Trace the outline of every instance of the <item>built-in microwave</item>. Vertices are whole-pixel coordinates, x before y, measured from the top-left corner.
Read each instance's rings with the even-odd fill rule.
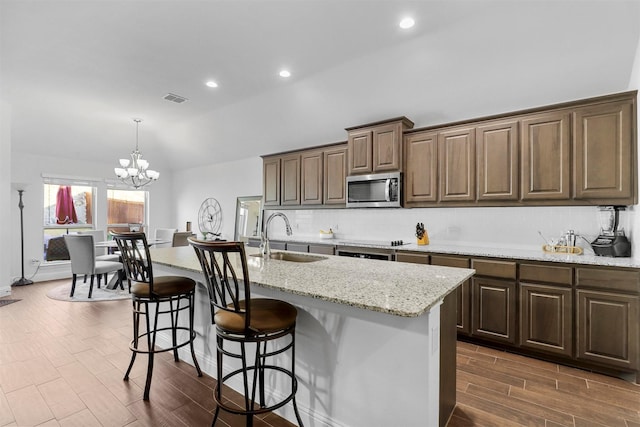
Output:
[[[401,207],[401,172],[390,173],[350,176],[346,178],[347,196],[346,206],[350,208],[355,207]]]

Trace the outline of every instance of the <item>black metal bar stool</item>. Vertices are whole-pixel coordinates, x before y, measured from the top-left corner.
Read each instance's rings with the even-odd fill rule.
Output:
[[[279,408],[292,401],[298,424],[302,425],[295,398],[297,387],[297,379],[295,375],[295,332],[297,309],[289,303],[273,299],[251,299],[249,274],[243,242],[200,241],[189,237],[189,243],[195,248],[208,288],[211,302],[212,320],[216,327],[217,359],[217,383],[214,393],[214,399],[217,405],[212,425],[216,423],[220,409],[227,412],[246,415],[246,426],[252,426],[254,415],[265,413]],[[290,379],[290,389],[284,398],[279,399],[275,396],[269,396],[270,405],[267,405],[265,374],[282,376],[285,380]],[[236,376],[241,376],[244,390],[244,408],[240,409],[223,396],[224,384]],[[274,364],[268,359],[290,350],[291,364],[289,369]],[[223,375],[223,360],[224,356],[240,360],[242,367]],[[225,347],[226,342],[237,343],[233,350]],[[254,345],[253,361],[249,356],[250,345]],[[241,271],[241,275],[236,274],[236,269]],[[275,343],[268,347],[267,343]],[[232,351],[239,347],[239,351]]]
[[[128,232],[124,233],[112,233],[120,251],[130,288],[133,306],[133,339],[130,346],[132,353],[131,361],[123,379],[127,381],[137,355],[141,353],[148,354],[147,374],[143,400],[149,400],[149,393],[152,377],[155,353],[173,351],[175,361],[178,362],[178,349],[189,344],[194,365],[200,378],[202,373],[196,358],[193,344],[196,334],[193,327],[194,315],[195,281],[187,277],[173,276],[154,277],[149,249],[145,234],[140,232]],[[161,349],[155,347],[157,333],[163,331],[171,331],[172,347]],[[159,315],[170,315],[171,326],[162,327],[158,326]],[[179,325],[179,313],[188,309],[188,327]],[[189,334],[186,339],[178,343],[178,331],[184,331]],[[141,316],[144,317],[146,330],[140,331]],[[156,306],[154,312],[149,311],[150,305]]]

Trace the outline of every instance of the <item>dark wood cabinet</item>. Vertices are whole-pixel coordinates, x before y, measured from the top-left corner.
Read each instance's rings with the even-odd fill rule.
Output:
[[[264,206],[276,206],[280,205],[280,166],[281,168],[280,157],[265,157],[263,160],[263,188]]]
[[[610,366],[615,366],[627,369],[638,369],[639,347],[638,329],[639,309],[639,297],[635,295],[628,295],[619,293],[578,289],[577,294],[577,358]]]
[[[471,259],[471,268],[476,269],[476,274],[472,279],[471,301],[472,323],[472,335],[495,341],[511,344],[515,344],[517,337],[517,322],[518,318],[516,309],[517,293],[516,275],[517,265],[514,261],[504,261],[492,259],[475,259]]]
[[[404,191],[404,197],[405,203],[410,204],[416,202],[437,202],[438,167],[437,146],[437,132],[432,132],[428,131],[424,132],[413,133],[405,136],[404,141],[405,164]]]
[[[282,156],[281,161],[281,205],[300,205],[300,154],[292,154],[290,155]]]
[[[573,357],[573,268],[565,265],[554,265],[522,263],[519,266],[519,317],[520,325],[519,342],[521,347],[543,352],[569,357]]]
[[[473,277],[472,282],[472,335],[484,338],[493,341],[497,341],[512,344],[516,344],[516,323],[517,319],[516,306],[516,283],[512,281],[486,278],[482,277]]]
[[[471,279],[468,279],[459,286],[456,290],[456,320],[457,330],[459,334],[467,335],[471,333]],[[464,257],[445,255],[431,255],[431,264],[435,265],[462,268],[469,268],[470,260],[468,257]]]
[[[636,370],[640,367],[640,272],[603,268],[578,267],[576,271],[576,295],[577,305],[576,320],[577,358],[610,366]]]
[[[573,140],[574,158],[574,198],[585,200],[611,200],[606,204],[622,204],[627,205],[634,204],[635,183],[633,171],[635,153],[632,147],[632,139],[633,105],[631,101],[616,102],[600,104],[576,109],[573,114],[574,130]]]
[[[344,205],[346,202],[346,186],[347,158],[347,149],[346,144],[324,150],[324,171],[323,178],[324,194],[323,203],[331,205]]]
[[[477,187],[477,200],[508,200],[514,201],[519,199],[519,158],[518,153],[519,141],[517,120],[510,120],[506,121],[492,122],[476,127]]]
[[[403,171],[403,151],[402,140],[404,131],[413,127],[413,123],[405,117],[400,117],[388,120],[346,129],[348,133],[348,174],[351,175]]]
[[[461,127],[446,130],[438,133],[439,177],[439,202],[466,202],[475,200],[475,128]]]
[[[324,156],[322,151],[312,151],[306,151],[301,154],[301,204],[306,205],[319,205],[323,203],[323,175],[324,177],[323,168]]]
[[[570,132],[571,116],[567,110],[530,115],[521,121],[522,177],[522,200],[570,200]]]

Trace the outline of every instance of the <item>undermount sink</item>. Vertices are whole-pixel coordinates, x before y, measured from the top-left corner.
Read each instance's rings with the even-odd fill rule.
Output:
[[[297,253],[279,252],[271,252],[269,258],[277,260],[302,263],[309,262],[313,262],[322,260],[327,259],[327,257],[312,255],[301,254]],[[253,254],[250,256],[257,257],[263,257],[263,254]]]

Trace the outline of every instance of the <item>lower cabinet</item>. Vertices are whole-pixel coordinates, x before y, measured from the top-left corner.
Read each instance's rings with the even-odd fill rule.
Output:
[[[588,290],[577,290],[577,300],[578,304],[577,315],[577,358],[583,360],[629,369],[638,369],[639,357],[639,308],[640,304],[638,295],[628,295],[611,292]]]
[[[572,357],[573,352],[572,341],[572,313],[573,309],[571,288],[564,288],[557,286],[524,283],[520,282],[520,337],[519,342],[521,347]]]
[[[457,330],[459,334],[467,335],[471,333],[471,319],[470,296],[471,280],[469,279],[462,283],[456,290],[456,318]],[[460,268],[469,268],[470,264],[470,260],[468,257],[437,255],[431,255],[431,265],[446,266]]]
[[[516,324],[517,319],[516,306],[516,285],[515,281],[478,277],[474,277],[472,281],[472,335],[495,341],[511,344],[516,344]]]

